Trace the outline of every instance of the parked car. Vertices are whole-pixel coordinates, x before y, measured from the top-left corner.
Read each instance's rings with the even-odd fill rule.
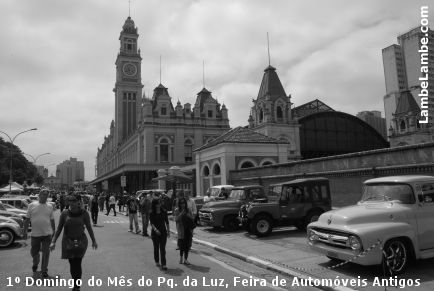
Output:
[[[142,195],[146,195],[151,192],[155,195],[159,197],[160,196],[164,193],[165,193],[165,191],[161,189],[149,189],[145,190],[140,190],[136,192],[136,197],[139,201],[140,200]]]
[[[17,222],[20,226],[22,229],[24,226],[24,220],[28,218],[26,218],[18,214],[4,210],[3,209],[2,211],[0,207],[0,215],[2,217],[6,217],[12,219]]]
[[[14,243],[15,240],[22,237],[23,231],[23,230],[18,223],[14,220],[13,219],[2,216],[0,216],[0,247],[7,247]]]
[[[210,192],[210,197],[214,200],[224,200],[227,198],[225,193],[229,194],[231,190],[235,186],[231,185],[214,185],[216,186],[211,186],[208,191]],[[201,196],[192,197],[192,198],[195,202],[197,209],[198,212],[203,207],[204,203],[204,197],[203,195]]]
[[[27,210],[28,206],[31,202],[31,201],[21,197],[1,197],[0,200],[3,204],[8,204],[18,209]]]
[[[308,242],[312,249],[321,253],[332,259],[347,260],[358,255],[371,246],[381,242],[380,247],[374,248],[352,262],[362,265],[374,265],[383,264],[395,275],[403,272],[411,259],[421,259],[434,257],[434,176],[391,176],[368,180],[364,182],[363,193],[360,201],[355,205],[328,212],[322,214],[317,222],[311,223],[308,227]]]
[[[222,200],[206,203],[199,212],[200,225],[203,225],[215,227],[223,227],[228,230],[234,230],[239,228],[238,214],[241,206],[251,201],[258,199],[267,199],[263,187],[259,185],[252,185],[248,186],[233,187],[227,200]]]
[[[316,221],[322,213],[331,209],[331,200],[329,182],[328,178],[303,178],[273,185],[270,185],[270,190],[268,194],[269,202],[250,202],[247,206],[240,209],[239,218],[242,224],[249,232],[253,232],[258,236],[265,236],[270,234],[274,227],[293,225],[300,229],[305,229],[310,222]]]

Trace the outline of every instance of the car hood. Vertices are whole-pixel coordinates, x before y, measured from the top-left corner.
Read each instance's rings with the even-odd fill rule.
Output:
[[[244,201],[236,200],[225,200],[223,201],[213,201],[206,203],[206,208],[229,208],[234,207],[238,208],[244,203],[245,203]]]
[[[403,216],[406,216],[407,212],[403,206],[398,203],[390,202],[386,202],[382,203],[360,203],[357,205],[350,206],[335,210],[329,211],[321,215],[318,221],[320,224],[333,225],[349,225],[365,223],[385,222],[399,219]]]

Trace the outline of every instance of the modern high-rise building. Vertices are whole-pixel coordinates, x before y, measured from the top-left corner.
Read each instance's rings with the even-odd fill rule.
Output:
[[[362,111],[356,114],[357,117],[364,121],[375,129],[386,139],[387,139],[386,126],[386,122],[385,118],[382,117],[380,111]]]
[[[57,166],[56,173],[56,177],[60,179],[60,183],[65,186],[69,187],[73,186],[74,182],[79,181],[84,181],[85,174],[84,167],[84,162],[82,161],[78,161],[77,158],[71,158],[68,160],[66,160]]]
[[[395,112],[401,95],[403,91],[410,91],[420,109],[423,101],[419,95],[421,92],[421,77],[425,78],[425,73],[421,71],[421,67],[425,65],[429,68],[428,77],[428,98],[426,99],[429,103],[430,119],[432,119],[434,112],[433,108],[434,104],[430,99],[434,98],[434,31],[429,29],[427,33],[421,32],[421,27],[417,27],[397,37],[398,44],[394,44],[382,50],[383,62],[386,90],[386,94],[384,100],[386,126],[389,131],[396,128],[392,120]],[[428,49],[426,53],[421,51],[422,42],[423,37],[428,39],[427,45]],[[408,96],[406,92],[405,96]]]

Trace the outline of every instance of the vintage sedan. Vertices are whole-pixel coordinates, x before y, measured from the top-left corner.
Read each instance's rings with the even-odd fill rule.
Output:
[[[2,216],[0,216],[0,247],[7,247],[14,243],[15,240],[22,237],[23,231],[23,230],[18,223],[14,220],[10,218]]]
[[[307,237],[310,247],[330,258],[344,261],[351,260],[356,264],[365,265],[377,265],[382,264],[393,274],[399,274],[403,272],[411,259],[421,259],[434,257],[434,176],[392,176],[372,179],[364,182],[362,198],[356,205],[330,211],[322,214],[317,222],[309,223]]]

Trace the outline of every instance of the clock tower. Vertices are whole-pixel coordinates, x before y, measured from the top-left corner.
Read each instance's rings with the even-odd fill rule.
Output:
[[[137,28],[129,15],[123,26],[119,37],[120,43],[120,49],[116,61],[116,81],[114,90],[115,96],[115,138],[116,144],[120,144],[136,131],[139,122],[141,103],[141,97],[143,85],[141,83],[141,60],[140,51],[137,45],[138,37]]]

